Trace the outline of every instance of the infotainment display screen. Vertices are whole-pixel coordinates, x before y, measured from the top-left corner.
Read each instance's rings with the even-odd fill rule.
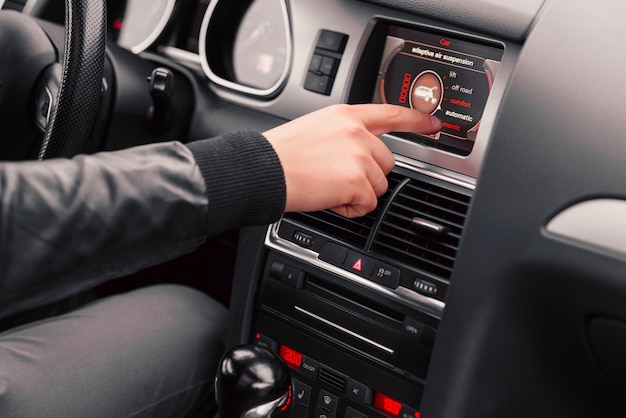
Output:
[[[414,29],[390,25],[387,31],[372,101],[376,103],[389,103],[413,108],[436,116],[442,120],[443,127],[440,133],[426,136],[401,133],[393,134],[405,139],[436,147],[462,155],[469,155],[474,145],[487,99],[500,64],[504,49],[496,46]]]

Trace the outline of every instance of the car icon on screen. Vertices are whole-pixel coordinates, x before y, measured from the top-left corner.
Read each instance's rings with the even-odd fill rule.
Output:
[[[436,98],[434,92],[437,88],[437,86],[429,87],[421,85],[415,89],[413,93],[415,98],[423,100],[432,104],[436,104],[438,102],[438,98]]]

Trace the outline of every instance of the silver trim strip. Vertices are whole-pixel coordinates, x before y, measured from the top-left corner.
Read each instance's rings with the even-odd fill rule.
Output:
[[[217,85],[253,96],[260,97],[269,97],[278,91],[284,84],[290,72],[293,53],[292,36],[286,0],[279,0],[281,5],[287,37],[286,65],[279,79],[274,85],[267,89],[259,89],[239,84],[223,78],[213,72],[208,63],[206,52],[207,47],[206,42],[208,27],[219,0],[211,0],[211,1],[206,11],[202,22],[199,39],[199,50],[201,65],[204,72],[209,79]]]
[[[378,343],[350,330],[335,323],[317,315],[297,306],[293,307],[298,311],[338,330],[348,334],[360,340],[376,347],[390,354],[394,354],[394,350]]]
[[[131,52],[137,54],[145,50],[152,45],[161,34],[167,25],[172,15],[176,2],[176,0],[168,0],[168,2],[160,20],[149,35],[147,35],[143,41],[129,48]]]
[[[186,61],[197,65],[201,64],[200,56],[198,54],[178,48],[169,46],[162,46],[164,45],[158,47],[158,51],[169,57],[178,60]]]
[[[317,253],[299,246],[278,236],[279,222],[269,226],[265,241],[266,247],[301,260],[315,267],[322,269],[358,284],[364,287],[369,288],[394,300],[407,306],[418,309],[438,319],[442,317],[445,306],[444,302],[425,296],[406,288],[400,287],[394,290],[380,285],[319,259]]]
[[[414,172],[428,176],[435,179],[443,181],[447,183],[455,185],[469,190],[474,191],[476,187],[476,185],[468,181],[463,181],[463,180],[447,176],[447,175],[438,173],[427,168],[421,168],[407,162],[398,159],[402,157],[396,156],[396,166],[398,167],[407,169]]]

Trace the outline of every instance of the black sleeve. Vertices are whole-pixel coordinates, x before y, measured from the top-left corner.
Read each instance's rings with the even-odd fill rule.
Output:
[[[240,131],[219,136],[211,139],[198,141],[187,144],[196,159],[206,183],[209,206],[208,212],[210,235],[235,227],[250,225],[268,224],[279,219],[285,209],[286,195],[285,180],[281,164],[272,146],[260,133],[253,131]]]
[[[0,164],[0,317],[52,302],[95,286],[107,280],[120,277],[193,251],[210,236],[222,231],[244,225],[271,223],[281,216],[285,203],[285,185],[282,167],[272,147],[260,133],[246,131],[195,142],[185,146],[178,142],[152,144],[120,151],[78,156],[74,158]]]

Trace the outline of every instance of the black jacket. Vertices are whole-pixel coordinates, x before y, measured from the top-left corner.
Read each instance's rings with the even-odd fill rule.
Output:
[[[258,132],[242,131],[184,145],[178,142],[160,143],[119,151],[37,162],[0,163],[0,317],[60,299],[112,279],[193,251],[208,237],[231,228],[247,225],[271,223],[281,216],[285,203],[285,181],[280,163],[270,144]]]

